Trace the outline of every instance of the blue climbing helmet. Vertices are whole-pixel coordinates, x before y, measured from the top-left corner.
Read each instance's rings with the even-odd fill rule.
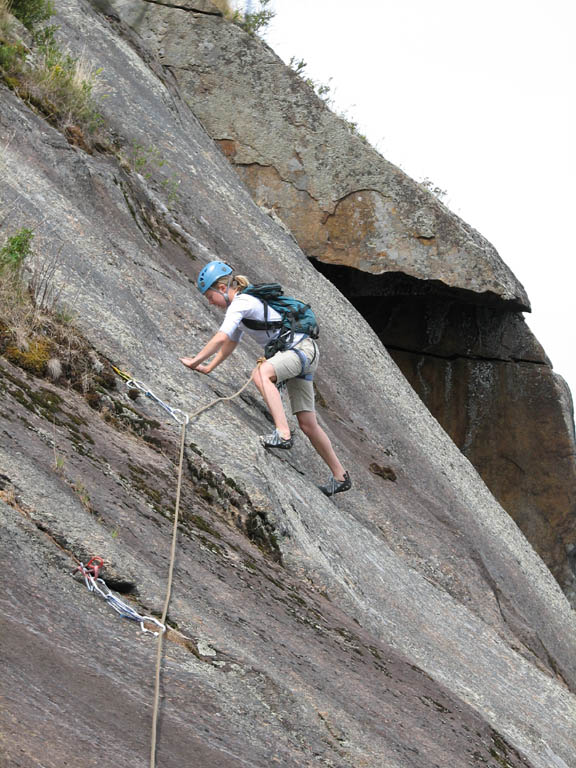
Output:
[[[232,274],[233,271],[231,267],[225,263],[220,261],[211,261],[201,271],[197,280],[197,286],[201,293],[205,294],[208,289],[219,279],[228,275]]]

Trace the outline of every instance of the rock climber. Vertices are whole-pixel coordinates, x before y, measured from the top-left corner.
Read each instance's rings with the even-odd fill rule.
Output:
[[[289,349],[277,352],[253,371],[253,379],[266,403],[276,427],[271,434],[259,437],[264,448],[289,449],[294,445],[278,386],[285,381],[292,409],[302,430],[332,473],[330,480],[319,488],[327,496],[346,491],[352,487],[350,476],[339,460],[328,436],[317,421],[312,377],[318,366],[319,354],[316,342],[306,334],[296,333]],[[232,268],[224,262],[212,261],[203,268],[198,276],[197,285],[210,304],[226,311],[224,320],[218,331],[195,357],[179,358],[184,365],[203,374],[209,374],[233,353],[245,331],[264,347],[281,333],[278,327],[282,315],[254,296],[242,293],[251,284],[245,276],[234,274]]]

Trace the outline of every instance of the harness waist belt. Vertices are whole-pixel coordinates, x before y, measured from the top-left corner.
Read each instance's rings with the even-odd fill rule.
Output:
[[[245,318],[240,322],[248,328],[252,330],[262,330],[266,331],[270,329],[279,329],[282,325],[282,320],[272,321],[262,321],[253,319]]]

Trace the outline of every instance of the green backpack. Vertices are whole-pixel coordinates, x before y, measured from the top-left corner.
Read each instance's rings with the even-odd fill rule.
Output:
[[[304,334],[315,340],[319,335],[319,326],[315,315],[309,304],[294,298],[285,296],[281,285],[273,283],[271,284],[257,284],[248,286],[241,293],[253,296],[264,303],[264,321],[245,319],[242,322],[245,326],[253,330],[273,331],[280,329],[280,334],[266,345],[265,350],[266,359],[270,357],[277,352],[292,348],[295,334]],[[268,308],[275,309],[281,316],[281,320],[273,321],[268,319]]]

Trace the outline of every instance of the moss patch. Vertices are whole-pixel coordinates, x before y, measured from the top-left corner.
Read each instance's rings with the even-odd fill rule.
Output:
[[[276,536],[274,527],[264,512],[260,510],[251,510],[248,514],[245,523],[247,535],[261,550],[270,555],[275,562],[281,562],[282,558]]]
[[[220,533],[207,523],[205,519],[198,515],[192,514],[186,514],[185,516],[187,520],[191,521],[196,527],[205,532],[218,539],[222,538]]]
[[[54,349],[52,343],[45,338],[41,337],[35,337],[28,342],[25,349],[21,349],[14,345],[8,346],[3,354],[10,362],[35,376],[41,377],[46,375],[47,365],[53,354]]]
[[[491,736],[493,747],[489,749],[490,754],[496,761],[501,768],[514,768],[513,764],[508,759],[509,749],[507,745],[500,735],[493,730]],[[515,757],[518,757],[518,753],[515,752]]]

